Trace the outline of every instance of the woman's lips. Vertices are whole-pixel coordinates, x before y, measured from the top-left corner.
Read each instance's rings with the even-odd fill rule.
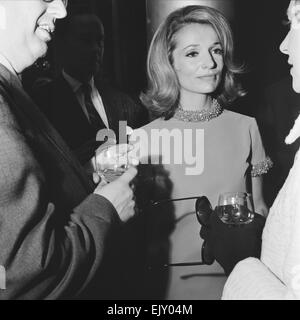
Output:
[[[220,73],[214,73],[210,74],[198,75],[198,78],[209,77],[214,77],[218,75]]]
[[[209,79],[207,80],[217,79],[215,78],[219,75],[216,74],[212,74],[214,75],[208,75],[200,76],[196,77],[201,80],[202,79]]]

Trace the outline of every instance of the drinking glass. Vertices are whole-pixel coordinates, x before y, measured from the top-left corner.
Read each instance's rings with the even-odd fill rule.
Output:
[[[110,144],[106,143],[104,146],[100,146],[96,151],[95,156],[95,166],[97,174],[106,182],[111,182],[115,180],[123,174],[129,167],[132,162],[128,157],[128,152],[131,147],[127,144]]]
[[[252,222],[254,218],[253,202],[252,195],[248,193],[244,192],[230,192],[219,195],[218,207],[216,207],[216,211],[219,217],[223,223],[233,225],[240,225],[247,224]]]

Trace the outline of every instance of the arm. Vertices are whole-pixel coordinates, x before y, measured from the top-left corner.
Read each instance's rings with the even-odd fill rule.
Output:
[[[0,101],[0,193],[0,264],[6,268],[7,284],[7,290],[0,290],[0,299],[44,299],[73,298],[79,296],[88,286],[101,266],[105,242],[113,224],[119,220],[117,213],[110,201],[96,194],[91,195],[72,211],[66,213],[62,206],[50,201],[47,180],[20,130],[12,120],[4,101]],[[68,222],[62,222],[61,217],[68,217]]]
[[[265,217],[267,217],[268,213],[268,209],[265,203],[263,195],[263,177],[261,176],[257,177],[252,177],[252,192],[254,204],[254,210],[255,212],[260,214]]]
[[[250,130],[252,155],[251,160],[252,169],[251,172],[252,192],[254,204],[254,211],[266,217],[267,217],[268,213],[268,209],[265,203],[263,192],[263,176],[272,168],[273,164],[272,160],[268,157],[266,155],[259,130],[255,119],[253,119]]]

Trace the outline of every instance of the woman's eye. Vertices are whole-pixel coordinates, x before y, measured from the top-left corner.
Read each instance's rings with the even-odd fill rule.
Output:
[[[219,48],[216,48],[212,50],[214,54],[223,55],[223,49]]]
[[[198,54],[198,52],[197,51],[193,51],[186,54],[187,57],[192,57],[192,58],[197,56]]]

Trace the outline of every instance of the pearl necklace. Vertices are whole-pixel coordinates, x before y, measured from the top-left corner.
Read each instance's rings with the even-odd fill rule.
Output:
[[[189,110],[185,110],[180,106],[176,111],[174,115],[174,118],[182,121],[189,122],[199,122],[209,121],[219,116],[223,111],[222,107],[219,104],[216,99],[213,99],[211,108],[209,109],[205,109],[198,111]]]

